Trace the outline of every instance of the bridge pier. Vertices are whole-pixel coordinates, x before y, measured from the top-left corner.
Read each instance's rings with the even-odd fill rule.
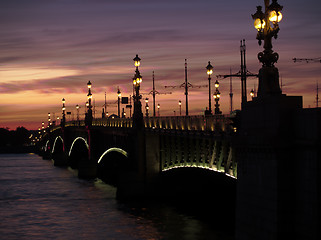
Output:
[[[93,161],[89,161],[85,158],[83,158],[79,160],[78,165],[78,177],[84,179],[92,179],[96,178],[97,174],[97,163]]]
[[[68,154],[64,152],[55,152],[53,153],[52,154],[51,160],[52,159],[54,163],[54,166],[68,166]]]
[[[117,186],[117,198],[124,200],[129,200],[142,198],[146,196],[146,155],[145,132],[143,128],[134,128],[132,134],[131,132],[130,138],[133,140],[128,142],[133,145],[130,159],[133,163],[132,168],[124,171],[119,178],[119,182]]]
[[[302,155],[301,143],[296,142],[302,137],[297,134],[304,124],[311,124],[306,122],[296,122],[298,113],[302,107],[302,97],[291,97],[283,95],[268,96],[246,103],[242,112],[240,137],[237,142],[238,176],[237,189],[236,224],[236,239],[240,240],[245,239],[318,239],[315,227],[311,225],[305,229],[302,229],[301,218],[314,218],[316,223],[321,221],[316,219],[304,211],[305,207],[300,200],[307,193],[297,186],[304,185],[310,189],[310,184],[320,186],[320,177],[310,178],[310,173],[301,171],[300,161],[304,162],[310,161],[310,157]],[[316,207],[315,211],[320,211],[316,205],[321,202],[318,190],[314,190],[310,197],[314,198],[310,204]],[[320,131],[320,122],[319,127],[315,126],[314,132]],[[310,151],[317,151],[312,143]],[[317,153],[314,161],[321,160]],[[297,180],[299,176],[305,181]]]

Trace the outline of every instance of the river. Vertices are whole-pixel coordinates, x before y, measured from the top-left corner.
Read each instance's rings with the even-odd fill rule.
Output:
[[[115,198],[116,189],[104,183],[99,179],[90,181],[78,179],[75,173],[71,169],[54,167],[51,161],[45,160],[34,154],[0,154],[0,238],[8,240],[12,239],[23,240],[43,239],[94,240],[104,239],[111,240],[144,240],[169,239],[178,240],[191,239],[218,240],[233,239],[233,232],[221,229],[216,224],[170,205],[155,203],[130,204],[118,202]]]

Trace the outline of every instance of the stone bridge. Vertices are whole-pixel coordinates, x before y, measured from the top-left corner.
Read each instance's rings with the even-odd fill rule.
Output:
[[[152,186],[162,172],[180,168],[197,168],[210,170],[215,174],[220,174],[232,178],[237,178],[237,164],[231,139],[236,129],[233,125],[232,116],[217,116],[161,117],[144,118],[144,128],[138,130],[133,127],[132,118],[113,118],[94,120],[90,126],[85,126],[85,121],[78,121],[66,122],[64,127],[56,126],[50,127],[42,137],[42,153],[44,158],[53,160],[56,166],[68,166],[78,170],[78,176],[82,178],[92,178],[97,176],[107,182],[118,187],[122,185],[130,186],[132,182],[136,186],[148,184]],[[136,187],[131,186],[135,191],[139,192]]]

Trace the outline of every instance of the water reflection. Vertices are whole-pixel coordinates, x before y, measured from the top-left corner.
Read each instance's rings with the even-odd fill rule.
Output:
[[[204,221],[196,215],[187,213],[177,207],[160,202],[152,204],[148,202],[124,203],[115,200],[116,189],[103,183],[101,180],[91,181],[80,180],[72,174],[67,169],[54,167],[50,161],[45,161],[35,155],[24,155],[0,155],[0,208],[1,216],[0,233],[3,239],[112,239],[187,239],[233,239],[233,233],[228,233],[224,230],[218,230],[211,221]]]

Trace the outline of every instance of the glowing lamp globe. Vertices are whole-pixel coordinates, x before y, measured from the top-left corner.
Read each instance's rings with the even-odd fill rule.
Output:
[[[139,67],[140,65],[140,60],[141,60],[138,56],[137,54],[136,57],[133,59],[135,67]]]
[[[264,28],[266,23],[265,22],[265,21],[258,18],[256,19],[255,19],[254,23],[254,27],[259,31],[260,31]]]
[[[210,76],[213,72],[213,67],[210,63],[210,62],[209,60],[207,67],[206,66],[207,72],[207,74]]]
[[[282,20],[282,13],[280,12],[277,13],[276,11],[271,11],[269,15],[269,20],[274,23],[279,22]]]

